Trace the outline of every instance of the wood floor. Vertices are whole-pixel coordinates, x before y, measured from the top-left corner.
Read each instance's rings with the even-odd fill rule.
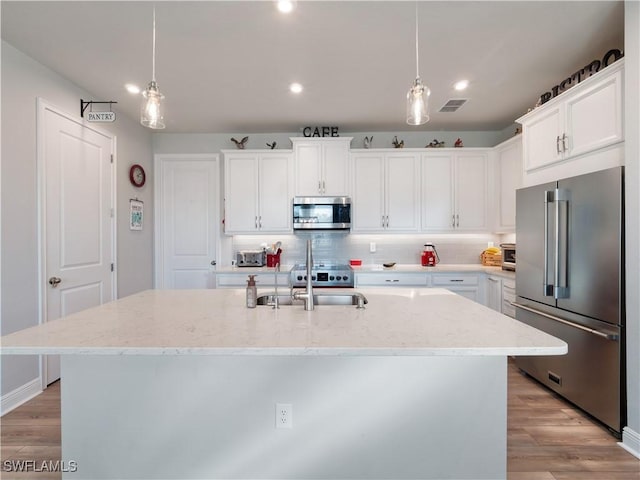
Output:
[[[508,419],[508,480],[640,480],[640,461],[617,445],[617,440],[605,429],[592,421],[578,410],[521,373],[511,362],[509,368]],[[44,393],[1,418],[0,458],[0,478],[25,480],[32,479],[44,480],[61,478],[61,473],[9,473],[5,471],[5,460],[35,460],[37,465],[44,461],[55,461],[60,459],[60,386],[58,382],[48,388]]]

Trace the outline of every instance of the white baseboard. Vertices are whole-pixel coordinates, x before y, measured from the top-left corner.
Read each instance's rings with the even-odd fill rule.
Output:
[[[628,427],[624,427],[622,437],[623,441],[619,443],[620,446],[636,457],[640,459],[640,434],[632,430]]]
[[[0,400],[0,416],[2,416],[38,395],[42,392],[41,382],[40,378],[36,378],[31,381],[2,396]]]

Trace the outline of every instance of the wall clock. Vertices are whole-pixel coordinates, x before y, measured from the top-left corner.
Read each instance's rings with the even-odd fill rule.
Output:
[[[129,177],[132,184],[137,187],[142,187],[146,180],[146,175],[144,170],[142,166],[137,164],[135,164],[130,167]]]

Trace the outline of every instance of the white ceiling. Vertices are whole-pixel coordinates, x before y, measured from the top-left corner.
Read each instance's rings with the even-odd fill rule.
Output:
[[[341,131],[490,130],[504,129],[536,103],[539,95],[614,47],[623,50],[623,1],[530,1],[508,2],[420,1],[420,75],[431,90],[431,122],[418,128],[405,125],[405,95],[415,76],[414,22],[415,2],[395,1],[298,1],[296,10],[288,16],[278,13],[272,1],[157,1],[157,77],[160,90],[166,95],[166,132],[294,132],[307,125],[336,125]],[[92,100],[118,100],[114,110],[137,119],[140,99],[124,91],[124,84],[133,81],[144,88],[151,78],[151,52],[152,2],[105,1],[39,2],[1,1],[1,38],[96,96]],[[450,98],[469,98],[468,103],[455,113],[436,112]],[[464,94],[455,93],[452,84],[463,77],[472,82]],[[299,97],[289,93],[288,86],[293,80],[302,83],[306,89]]]

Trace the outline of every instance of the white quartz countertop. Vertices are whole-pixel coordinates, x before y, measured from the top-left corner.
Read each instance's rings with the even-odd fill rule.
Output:
[[[367,288],[356,290],[366,295],[369,302],[364,310],[353,306],[321,305],[308,312],[300,305],[283,306],[277,310],[265,305],[252,309],[245,308],[245,289],[181,290],[149,290],[35,327],[16,332],[0,338],[1,354],[79,354],[186,355],[195,354],[218,355],[401,355],[556,355],[567,353],[567,343],[444,289]]]

